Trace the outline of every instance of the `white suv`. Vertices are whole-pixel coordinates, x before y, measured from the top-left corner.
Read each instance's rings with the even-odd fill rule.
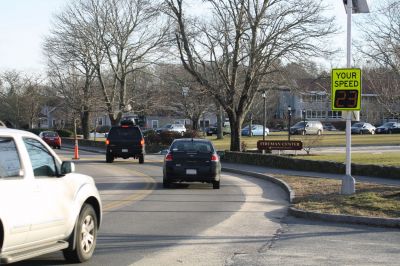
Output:
[[[62,250],[65,258],[71,262],[82,262],[91,259],[96,245],[97,232],[100,225],[102,213],[101,200],[93,179],[85,175],[74,173],[74,164],[70,162],[62,162],[52,149],[37,136],[29,132],[4,128],[0,128],[0,263],[12,263],[55,251]]]

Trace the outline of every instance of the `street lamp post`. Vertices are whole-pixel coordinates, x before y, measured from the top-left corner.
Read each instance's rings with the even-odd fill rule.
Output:
[[[292,134],[290,134],[291,118],[292,114],[291,112],[292,110],[290,104],[288,107],[288,141],[290,141],[290,135]]]
[[[266,93],[264,90],[262,94],[263,100],[263,141],[265,141],[265,135],[266,119]]]

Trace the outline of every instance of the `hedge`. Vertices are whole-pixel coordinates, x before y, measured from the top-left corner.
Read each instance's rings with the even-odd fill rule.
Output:
[[[283,156],[276,155],[255,153],[237,152],[225,151],[222,157],[222,161],[233,163],[240,163],[263,166],[285,169],[317,172],[337,174],[343,175],[345,172],[345,164],[331,161],[322,161],[299,159]],[[396,179],[400,179],[400,167],[396,167],[375,165],[352,164],[352,175],[366,176],[387,178]]]

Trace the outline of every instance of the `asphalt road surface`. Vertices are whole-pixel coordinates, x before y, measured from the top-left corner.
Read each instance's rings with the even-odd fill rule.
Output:
[[[112,164],[106,164],[104,155],[80,151],[81,160],[76,163],[77,171],[88,174],[94,177],[102,198],[104,210],[104,217],[98,237],[97,247],[93,259],[83,265],[399,265],[400,257],[400,230],[351,225],[345,225],[298,219],[286,216],[286,210],[288,205],[285,193],[277,186],[266,181],[244,176],[227,174],[222,175],[220,190],[213,190],[211,185],[198,183],[186,185],[180,184],[168,189],[162,189],[162,174],[160,156],[147,156],[143,165],[139,165],[137,160],[117,160]],[[60,251],[16,264],[14,265],[66,265]],[[72,158],[72,150],[56,151],[65,159]]]

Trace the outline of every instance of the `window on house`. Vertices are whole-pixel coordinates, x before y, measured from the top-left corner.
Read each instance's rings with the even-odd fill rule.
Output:
[[[55,127],[56,125],[56,120],[53,119],[52,122],[52,126]]]
[[[160,127],[158,125],[158,123],[159,125],[158,120],[152,120],[151,123],[153,129]]]
[[[97,120],[97,124],[100,126],[104,125],[103,124],[103,118],[98,118]]]

